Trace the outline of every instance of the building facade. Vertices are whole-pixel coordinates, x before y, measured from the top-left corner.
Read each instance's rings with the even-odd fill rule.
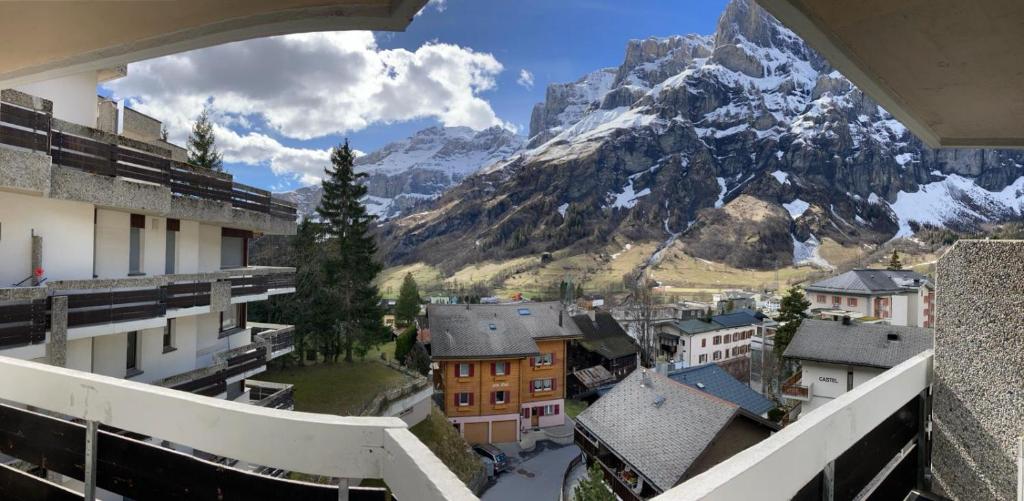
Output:
[[[567,343],[583,336],[559,302],[492,305],[429,305],[427,315],[431,337],[431,352],[435,367],[435,383],[445,414],[470,443],[498,443],[519,441],[523,430],[561,425],[565,423],[564,404],[566,383]]]
[[[909,270],[857,269],[815,283],[805,287],[807,299],[811,302],[811,310],[849,312],[855,316],[881,320],[888,324],[901,326],[934,327],[934,286],[926,276]]]
[[[713,316],[708,319],[661,322],[656,325],[655,330],[657,334],[660,355],[670,360],[688,367],[710,363],[721,363],[731,360],[749,357],[750,341],[760,320],[754,312],[743,311]]]

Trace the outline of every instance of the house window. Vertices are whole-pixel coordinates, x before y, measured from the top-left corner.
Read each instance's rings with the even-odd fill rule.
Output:
[[[220,313],[220,332],[224,335],[229,335],[235,333],[239,329],[245,329],[245,304],[232,305]]]
[[[176,272],[177,242],[177,237],[180,226],[179,220],[175,219],[166,219],[166,234],[165,267],[165,274],[172,274]]]
[[[497,391],[493,392],[493,396],[492,403],[495,405],[502,405],[508,402],[508,391]]]
[[[141,275],[143,267],[143,234],[145,226],[145,216],[137,214],[131,214],[130,219],[129,248],[129,275]]]
[[[472,377],[472,364],[466,363],[458,363],[458,377]]]
[[[818,294],[816,297],[816,301],[819,303],[825,303],[826,301],[826,296],[822,294]]]
[[[847,391],[853,390],[854,386],[854,374],[852,371],[848,371],[847,376]]]
[[[554,389],[554,380],[549,378],[550,379],[537,379],[532,381],[532,388],[534,392],[546,391],[550,391]]]
[[[138,353],[137,332],[133,331],[127,333],[126,367],[128,376],[138,371]]]
[[[833,305],[840,305],[842,301],[840,296],[832,296],[832,301]]]
[[[504,376],[508,374],[508,363],[503,361],[501,362],[496,362],[492,364],[493,370],[493,375],[498,376]]]
[[[722,352],[717,350],[713,352],[713,360],[717,361],[722,359]]]
[[[707,343],[706,345],[707,338],[702,338],[701,341],[701,347],[706,347]]]
[[[713,339],[713,345],[717,345],[721,344],[721,341],[722,337],[720,336],[714,336]]]
[[[556,405],[545,405],[543,408],[543,415],[547,416],[550,415],[557,415],[559,411],[558,407],[560,406]]]
[[[707,363],[707,355],[705,354],[701,354],[698,358],[698,363],[701,364]]]
[[[534,366],[547,366],[552,365],[554,357],[550,352],[546,354],[542,354],[538,356],[534,357]]]
[[[163,352],[166,353],[175,350],[174,343],[174,319],[168,319],[164,329],[163,338]]]
[[[468,406],[472,405],[472,393],[456,393],[456,402],[457,406],[463,407],[464,406]]]
[[[730,343],[732,340],[731,335],[727,334],[723,336],[723,343]]]
[[[857,298],[849,297],[851,298],[847,298],[847,305],[850,307],[857,307],[858,303],[858,302]]]

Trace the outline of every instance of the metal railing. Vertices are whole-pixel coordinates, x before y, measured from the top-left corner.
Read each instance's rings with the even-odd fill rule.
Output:
[[[48,426],[69,428],[60,445],[61,454],[70,458],[63,473],[83,481],[88,494],[98,487],[130,496],[147,487],[144,478],[180,490],[219,478],[231,475],[230,487],[251,492],[253,482],[279,489],[313,489],[308,485],[248,473],[248,481],[238,481],[245,472],[146,443],[113,436],[99,427],[107,427],[203,451],[204,453],[277,469],[347,479],[380,478],[399,500],[470,500],[477,499],[446,466],[396,418],[348,417],[281,410],[204,397],[155,386],[0,356],[0,380],[19,382],[0,386],[0,400],[52,413],[52,418],[32,412],[32,419],[48,419]],[[22,482],[31,482],[32,492],[59,492],[66,497],[71,491],[40,477],[26,476],[6,468],[2,476],[15,476]],[[175,471],[194,471],[193,475],[152,475],[155,465],[168,470],[170,464],[185,465]],[[27,445],[41,449],[52,445],[42,434]],[[348,497],[348,482],[342,481],[339,487],[327,487],[342,491],[335,499]],[[15,433],[11,420],[0,421],[0,432]],[[115,461],[103,461],[106,454],[118,455]],[[22,417],[29,411],[13,409]],[[124,446],[111,447],[111,439]],[[51,458],[56,463],[63,456]]]

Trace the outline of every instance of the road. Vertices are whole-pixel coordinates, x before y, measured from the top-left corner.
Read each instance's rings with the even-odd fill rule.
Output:
[[[564,473],[571,460],[580,454],[580,449],[574,445],[558,445],[548,441],[537,442],[535,450],[528,452],[520,452],[517,445],[501,446],[509,457],[513,469],[501,474],[495,483],[482,496],[482,501],[557,501],[560,495]]]

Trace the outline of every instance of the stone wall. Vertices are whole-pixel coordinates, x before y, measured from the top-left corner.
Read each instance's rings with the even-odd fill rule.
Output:
[[[957,500],[1015,499],[1017,490],[1017,450],[1019,437],[1024,433],[1024,300],[1024,241],[967,241],[961,240],[937,264],[937,276],[933,419],[933,459],[934,488],[948,497]]]

